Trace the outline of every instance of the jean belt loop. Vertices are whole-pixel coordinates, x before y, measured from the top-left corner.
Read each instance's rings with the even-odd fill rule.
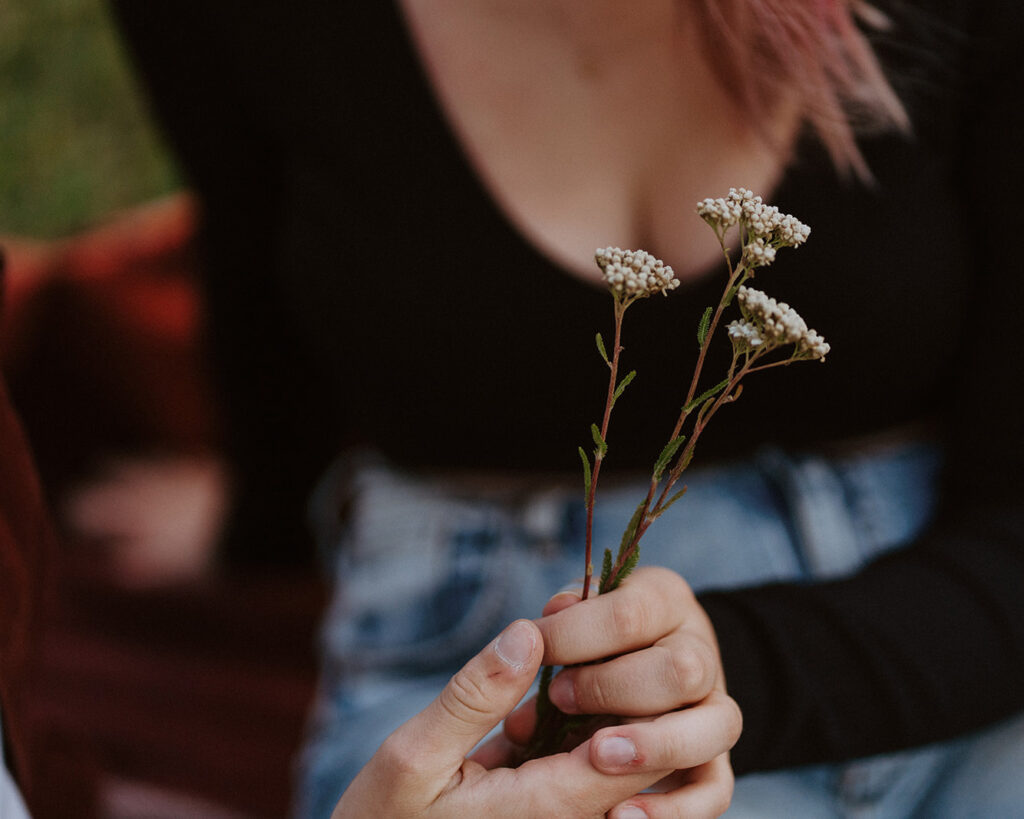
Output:
[[[838,472],[826,459],[812,455],[792,456],[775,447],[758,453],[756,462],[781,493],[790,517],[796,546],[810,578],[833,578],[850,574],[861,566],[863,559],[856,528],[846,504],[846,491]]]

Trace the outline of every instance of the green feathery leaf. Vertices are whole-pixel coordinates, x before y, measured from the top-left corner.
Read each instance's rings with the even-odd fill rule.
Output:
[[[632,543],[647,507],[647,501],[645,500],[639,504],[629,522],[623,534],[620,544],[617,560],[621,561],[626,551]]]
[[[577,447],[583,464],[584,480],[584,497],[589,502],[591,487],[591,468],[588,456],[582,447]]]
[[[619,586],[623,580],[627,578],[637,566],[639,559],[639,544],[625,561],[616,578],[615,587]]]
[[[684,407],[683,411],[688,413],[701,404],[707,399],[715,395],[723,389],[729,384],[730,380],[728,377],[719,383],[705,391],[691,401]]]
[[[607,451],[607,445],[599,429],[596,424],[592,424],[591,427],[592,436],[597,449],[597,453],[596,457],[603,458]]]
[[[636,376],[636,371],[633,370],[623,378],[615,390],[613,395],[612,402],[613,406],[626,388]]]
[[[713,307],[707,307],[700,321],[697,334],[698,346],[701,347],[704,345],[709,327],[713,311]]]
[[[687,487],[685,486],[673,495],[662,507],[658,513],[658,517],[667,510],[686,493]]]
[[[602,572],[598,586],[599,590],[603,589],[611,572],[612,566],[612,554],[610,549],[606,548],[604,552]]]
[[[596,335],[596,344],[599,352],[602,358],[605,362],[610,364],[609,358],[604,344],[602,336],[599,331]]]
[[[656,462],[654,469],[654,481],[659,480],[670,462],[678,450],[681,445],[686,439],[686,435],[680,435],[668,443],[663,449]]]

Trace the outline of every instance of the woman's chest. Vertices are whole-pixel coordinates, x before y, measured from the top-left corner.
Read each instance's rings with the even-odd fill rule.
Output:
[[[596,279],[591,259],[595,247],[611,244],[648,249],[672,264],[687,279],[708,270],[721,253],[692,212],[696,201],[739,185],[765,192],[774,187],[781,170],[780,153],[744,126],[714,78],[690,27],[673,2],[644,3],[627,17],[598,1],[589,17],[582,9],[559,10],[559,4],[523,4],[518,12],[443,0],[404,0],[400,4],[414,51],[444,118],[472,170],[508,220],[548,258],[579,277]],[[788,115],[776,126],[780,135],[791,132],[795,124]]]

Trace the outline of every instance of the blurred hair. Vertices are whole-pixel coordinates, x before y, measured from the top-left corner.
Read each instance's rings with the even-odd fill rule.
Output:
[[[756,129],[766,134],[773,107],[781,100],[795,98],[804,120],[822,141],[838,171],[868,180],[872,177],[855,140],[858,133],[911,129],[908,116],[884,74],[861,26],[881,31],[889,26],[889,18],[863,0],[696,0],[705,53],[720,81]]]

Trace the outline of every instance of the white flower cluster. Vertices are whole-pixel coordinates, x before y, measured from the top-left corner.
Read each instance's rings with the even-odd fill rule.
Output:
[[[644,297],[658,293],[665,293],[679,286],[679,282],[670,266],[643,250],[626,250],[616,247],[599,248],[595,253],[595,260],[603,272],[605,281],[609,287],[616,295],[630,297]]]
[[[773,247],[790,246],[795,247],[805,242],[810,234],[810,228],[791,215],[783,214],[777,207],[764,204],[761,197],[744,188],[731,188],[726,198],[703,199],[697,206],[698,215],[717,230],[724,230],[742,222],[753,238]]]
[[[697,204],[697,214],[712,227],[726,229],[730,228],[738,224],[743,215],[743,211],[740,203],[732,199],[731,194],[737,189],[730,189],[730,199],[719,198],[715,199],[707,198]]]
[[[807,325],[795,310],[785,303],[780,303],[762,291],[741,285],[737,294],[744,315],[753,318],[758,326],[763,327],[770,338],[781,343],[796,343],[807,329]]]
[[[830,346],[821,335],[811,328],[804,335],[800,342],[800,350],[810,355],[810,357],[824,361],[825,357],[830,352]]]
[[[796,344],[797,352],[823,361],[831,346],[814,330],[809,328],[800,315],[786,303],[777,301],[759,290],[742,286],[738,290],[737,296],[745,319],[756,327],[762,336],[778,344]]]
[[[762,345],[764,341],[757,326],[750,322],[744,319],[732,321],[727,327],[727,332],[731,339],[742,348],[744,347],[751,348]]]
[[[777,251],[772,245],[765,243],[764,239],[757,238],[747,244],[743,249],[743,261],[750,267],[756,267],[769,265],[773,262]]]

